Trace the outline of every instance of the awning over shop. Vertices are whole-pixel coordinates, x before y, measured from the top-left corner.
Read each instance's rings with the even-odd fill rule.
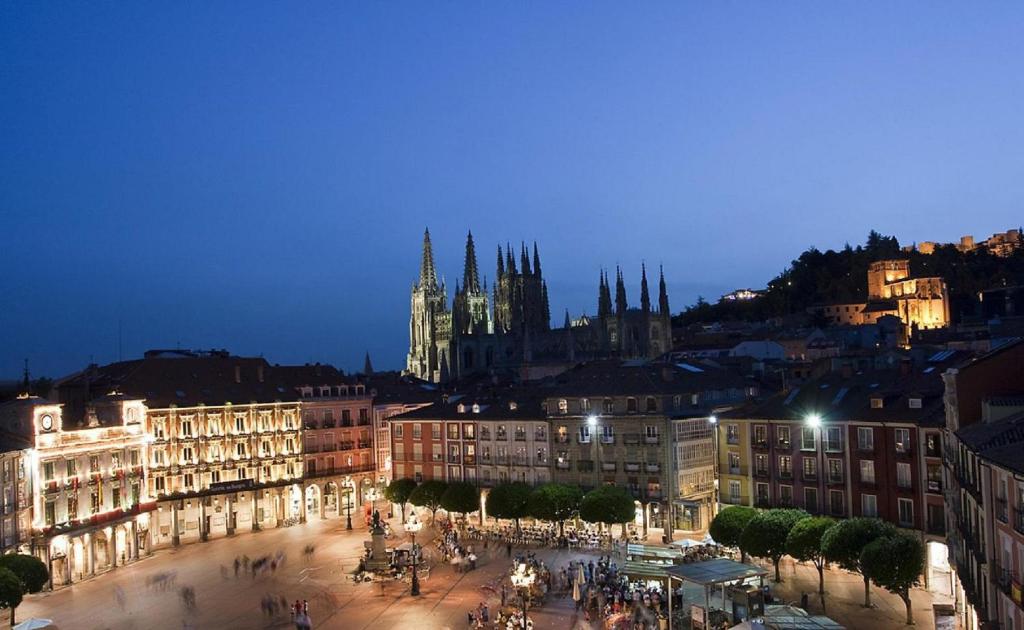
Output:
[[[703,561],[665,567],[666,572],[672,577],[684,580],[705,586],[727,583],[747,578],[760,577],[767,575],[767,571],[758,566],[740,562],[725,558],[716,558]]]
[[[680,558],[680,552],[676,549],[640,544],[629,544],[627,547],[627,559],[635,560],[646,559],[666,561],[673,561]]]
[[[670,565],[664,565],[648,563],[639,561],[628,561],[628,559],[620,569],[620,572],[635,580],[658,580],[663,581],[667,579],[667,571]]]

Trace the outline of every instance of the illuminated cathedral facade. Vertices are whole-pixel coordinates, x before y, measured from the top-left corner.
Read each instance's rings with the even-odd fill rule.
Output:
[[[438,279],[428,230],[424,235],[422,258],[418,280],[411,289],[410,345],[405,372],[424,380],[443,382],[475,374],[484,374],[500,370],[514,370],[525,376],[534,376],[588,359],[614,357],[629,359],[651,359],[671,350],[671,321],[664,275],[660,272],[658,302],[652,305],[645,267],[642,271],[640,308],[629,308],[622,273],[616,269],[614,302],[607,273],[600,273],[597,315],[570,319],[567,311],[562,328],[552,328],[548,291],[536,242],[531,251],[522,243],[517,256],[511,246],[498,247],[495,281],[491,287],[481,281],[472,233],[467,236],[464,269],[460,285],[457,281],[450,306],[446,283]]]

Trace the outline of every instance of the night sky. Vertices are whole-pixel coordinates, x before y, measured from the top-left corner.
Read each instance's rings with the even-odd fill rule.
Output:
[[[987,235],[1020,225],[1024,167],[1024,4],[947,5],[943,3],[646,3],[550,2],[113,3],[0,3],[0,292],[0,378],[16,378],[26,357],[37,375],[57,376],[156,347],[219,348],[280,362],[323,361],[358,370],[368,349],[377,368],[401,368],[408,346],[409,289],[417,274],[424,226],[432,230],[439,269],[452,289],[461,272],[465,234],[472,228],[483,270],[493,278],[497,243],[538,240],[555,319],[596,309],[598,269],[622,264],[631,302],[638,302],[640,264],[664,264],[673,309],[740,287],[761,287],[804,248],[860,243],[872,227],[907,242]]]

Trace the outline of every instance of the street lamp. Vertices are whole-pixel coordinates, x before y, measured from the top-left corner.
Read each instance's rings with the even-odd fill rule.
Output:
[[[409,521],[405,525],[405,530],[411,534],[412,542],[412,548],[411,552],[412,558],[412,572],[411,595],[416,596],[420,595],[420,588],[417,573],[417,558],[415,538],[417,532],[422,528],[422,524],[417,519],[414,512],[410,517]]]
[[[510,578],[514,587],[519,591],[521,600],[521,607],[523,618],[523,622],[525,625],[527,613],[527,599],[531,587],[535,579],[535,575],[532,569],[525,563],[518,563]]]
[[[353,487],[347,487],[346,500],[346,530],[351,530],[353,529],[351,516],[353,500]]]

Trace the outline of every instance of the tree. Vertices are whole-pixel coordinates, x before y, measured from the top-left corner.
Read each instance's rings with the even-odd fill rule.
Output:
[[[50,576],[46,564],[34,556],[23,554],[7,554],[0,556],[0,570],[5,569],[14,574],[20,583],[23,593],[38,593],[49,583]],[[14,625],[14,614],[17,602],[11,608],[11,624]]]
[[[409,500],[411,493],[416,489],[417,485],[415,481],[409,478],[393,480],[384,490],[384,495],[390,502],[400,504],[403,523],[406,519],[406,504]]]
[[[913,625],[912,605],[909,593],[910,589],[918,584],[920,576],[924,569],[924,547],[920,540],[912,535],[904,532],[897,532],[892,534],[880,537],[869,543],[862,550],[860,561],[862,570],[877,585],[900,597],[906,608],[906,624]]]
[[[835,523],[834,519],[827,517],[809,517],[798,521],[789,532],[786,543],[786,552],[795,559],[802,561],[809,561],[813,563],[819,573],[819,593],[824,603],[824,569],[828,562],[822,549],[822,539],[824,535]]]
[[[786,543],[789,533],[798,521],[809,516],[808,512],[798,509],[773,509],[757,513],[749,522],[744,529],[740,538],[740,547],[742,551],[757,557],[768,558],[772,560],[775,572],[774,581],[781,582],[779,563],[786,550]]]
[[[441,506],[449,512],[462,514],[464,516],[479,509],[480,504],[478,488],[472,484],[464,481],[457,481],[449,484],[441,496]]]
[[[836,563],[845,570],[861,573],[864,581],[864,607],[870,607],[870,582],[861,565],[861,553],[866,546],[878,538],[895,533],[895,527],[876,518],[858,517],[839,521],[822,536],[822,547],[827,561]]]
[[[573,517],[578,513],[583,494],[579,487],[552,482],[544,484],[533,491],[530,498],[529,509],[531,515],[539,519],[558,523],[560,534],[564,533],[564,521]]]
[[[612,485],[602,485],[586,493],[581,500],[579,512],[582,519],[592,523],[603,523],[609,525],[616,523],[625,524],[634,519],[636,514],[635,501],[632,496],[621,487]]]
[[[730,547],[740,547],[740,538],[743,530],[749,522],[758,512],[753,508],[745,506],[730,506],[720,511],[711,522],[709,529],[709,535],[719,544]],[[741,548],[742,560],[746,561],[746,555]]]
[[[10,608],[10,622],[11,626],[15,625],[15,611],[18,605],[22,602],[23,596],[23,585],[20,579],[11,570],[4,568],[0,568],[0,608]]]
[[[425,507],[431,511],[431,522],[434,521],[437,510],[442,507],[441,498],[447,489],[447,485],[444,481],[436,480],[427,480],[420,484],[410,495],[409,502],[418,507]]]
[[[530,486],[521,482],[499,483],[490,492],[487,497],[486,506],[488,513],[496,518],[514,519],[518,532],[520,529],[520,519],[530,515],[529,508],[529,503],[532,490]]]

